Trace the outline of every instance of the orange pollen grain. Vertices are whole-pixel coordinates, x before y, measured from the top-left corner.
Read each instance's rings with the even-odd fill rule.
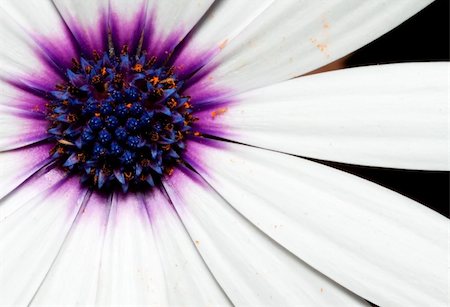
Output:
[[[133,177],[133,176],[132,172],[124,172],[124,174],[126,181],[130,181]]]
[[[78,153],[80,154],[77,154],[78,159],[83,162],[87,161],[86,160],[86,156],[82,153]]]
[[[93,54],[93,57],[95,61],[96,61],[100,60],[100,56],[98,52],[95,50],[94,50],[92,54]]]
[[[121,54],[124,55],[128,53],[128,45],[124,45],[121,51]]]
[[[92,83],[99,83],[101,81],[101,77],[98,75],[94,76],[92,79]]]
[[[222,50],[225,48],[228,43],[228,39],[225,39],[221,44],[220,42],[219,48]]]
[[[54,87],[56,87],[56,89],[62,91],[66,89],[66,86],[62,84],[58,84]]]
[[[158,133],[154,132],[151,132],[150,137],[151,140],[155,142],[159,140],[159,136]]]
[[[76,116],[73,114],[68,114],[67,116],[67,120],[70,122],[74,122],[76,120]]]
[[[218,109],[214,111],[211,112],[211,115],[212,119],[215,119],[217,116],[222,115],[226,112],[227,112],[227,108],[222,108]]]
[[[173,168],[169,168],[167,171],[167,175],[170,176],[173,174],[174,170]]]
[[[157,76],[153,76],[155,77],[152,77],[150,81],[152,84],[154,86],[159,83],[159,78]]]
[[[138,72],[142,72],[143,70],[143,66],[140,64],[138,63],[134,65],[132,69],[133,71]]]
[[[169,88],[173,88],[176,87],[176,84],[173,78],[169,78],[165,79],[161,81],[160,82],[160,83],[165,84],[167,84]]]
[[[150,164],[150,160],[146,159],[144,159],[141,161],[141,165],[144,167],[148,167]]]
[[[177,105],[177,103],[175,99],[171,98],[167,103],[168,107],[172,109],[176,107]]]

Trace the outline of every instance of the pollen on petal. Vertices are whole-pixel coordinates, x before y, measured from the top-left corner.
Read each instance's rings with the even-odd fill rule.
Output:
[[[211,112],[211,118],[214,119],[218,116],[225,114],[227,112],[227,108],[220,108],[218,109],[217,109]]]

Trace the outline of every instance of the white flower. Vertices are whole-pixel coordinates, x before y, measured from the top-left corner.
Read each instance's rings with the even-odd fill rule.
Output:
[[[357,68],[296,78],[354,51],[398,25],[432,1],[286,0],[273,1],[153,0],[5,0],[0,3],[0,277],[0,305],[10,305],[273,306],[367,306],[367,300],[381,306],[445,306],[447,301],[448,219],[407,198],[365,180],[297,156],[357,164],[402,169],[448,170],[448,63],[399,64]]]

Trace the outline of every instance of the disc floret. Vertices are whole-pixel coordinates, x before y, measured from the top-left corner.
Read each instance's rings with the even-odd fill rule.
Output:
[[[164,174],[171,173],[175,165],[181,162],[182,153],[185,147],[185,136],[191,133],[191,125],[194,120],[190,98],[179,93],[184,82],[177,79],[173,69],[156,64],[156,58],[150,58],[144,53],[138,57],[129,55],[125,46],[120,55],[104,53],[102,57],[95,53],[92,59],[74,59],[72,67],[67,70],[67,83],[60,85],[52,92],[47,106],[48,132],[56,143],[50,154],[68,172],[81,174],[81,182],[93,185],[99,189],[121,187],[126,192],[129,187],[154,186]]]

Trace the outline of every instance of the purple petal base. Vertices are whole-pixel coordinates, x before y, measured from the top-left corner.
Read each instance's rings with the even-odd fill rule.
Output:
[[[116,50],[121,50],[124,45],[127,45],[131,54],[135,53],[142,35],[142,33],[150,32],[151,34],[154,28],[146,26],[147,16],[147,0],[141,6],[137,15],[128,22],[124,22],[121,16],[121,12],[111,12],[110,14],[109,23],[111,31],[113,44]]]

